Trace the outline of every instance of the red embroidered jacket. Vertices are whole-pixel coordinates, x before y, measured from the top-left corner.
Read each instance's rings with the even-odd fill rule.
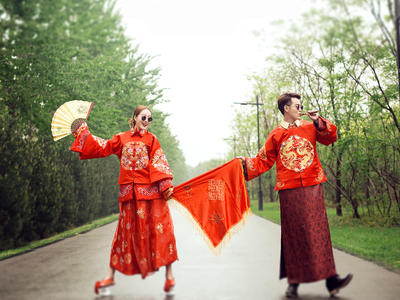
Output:
[[[313,122],[301,120],[298,127],[287,123],[283,122],[270,132],[266,142],[255,158],[245,158],[247,169],[247,180],[250,180],[269,170],[273,166],[276,160],[277,176],[275,190],[281,190],[314,185],[324,182],[326,178],[317,154],[316,144],[317,140],[320,144],[328,145],[336,141],[337,137],[337,127],[329,121],[320,117],[318,121],[318,126],[314,126]]]
[[[164,153],[155,135],[146,131],[126,131],[113,136],[113,138],[109,140],[102,139],[91,134],[86,124],[83,124],[75,134],[76,138],[71,147],[71,150],[79,153],[79,159],[88,159],[106,157],[112,154],[116,154],[120,160],[120,171],[118,184],[120,184],[120,195],[119,199],[121,202],[133,199],[133,189],[135,192],[136,199],[141,200],[162,198],[161,192],[173,186],[172,181],[173,176]]]

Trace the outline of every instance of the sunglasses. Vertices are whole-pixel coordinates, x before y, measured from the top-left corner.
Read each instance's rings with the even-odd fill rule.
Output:
[[[295,106],[297,110],[301,110],[299,109],[303,110],[304,106],[303,108],[303,105],[296,104]],[[290,106],[288,105],[286,105],[289,106],[290,108],[291,104]]]
[[[142,121],[146,121],[146,116],[142,116],[141,119]],[[149,122],[153,121],[152,120],[152,117],[148,117],[147,120]]]

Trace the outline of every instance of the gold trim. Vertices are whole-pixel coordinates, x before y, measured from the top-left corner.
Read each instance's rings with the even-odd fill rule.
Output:
[[[206,243],[209,248],[213,253],[215,255],[220,255],[221,253],[222,247],[226,245],[230,240],[233,234],[235,234],[239,232],[245,224],[248,217],[252,215],[250,207],[244,212],[241,220],[240,220],[227,231],[219,244],[215,247],[207,235],[203,230],[198,222],[191,214],[187,209],[187,208],[177,201],[172,198],[167,202],[175,208],[187,218],[192,224],[193,228],[203,239]]]
[[[296,120],[291,124],[287,122],[284,120],[282,120],[280,124],[281,127],[285,129],[288,129],[290,125],[294,124],[296,127],[300,127],[301,125],[301,120]]]

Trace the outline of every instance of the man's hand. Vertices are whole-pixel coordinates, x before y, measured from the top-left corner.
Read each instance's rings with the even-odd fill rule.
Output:
[[[173,192],[173,188],[171,187],[169,188],[163,192],[163,196],[166,201],[170,200],[172,198]]]
[[[241,161],[244,174],[245,179],[247,180],[248,176],[246,164],[246,158],[242,156],[237,156],[236,158],[240,159]]]
[[[309,111],[305,113],[313,122],[316,122],[318,120],[319,116],[319,115],[318,111]]]

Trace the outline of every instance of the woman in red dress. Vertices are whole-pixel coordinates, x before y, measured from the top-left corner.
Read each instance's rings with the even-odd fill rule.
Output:
[[[145,106],[139,106],[135,109],[131,123],[131,130],[114,135],[112,139],[106,141],[91,134],[86,124],[82,124],[74,134],[76,138],[72,145],[71,150],[79,153],[79,159],[87,159],[103,157],[116,154],[120,160],[120,173],[118,182],[120,186],[119,201],[120,213],[118,223],[112,244],[110,259],[110,271],[108,277],[95,283],[95,294],[102,288],[113,285],[115,270],[127,275],[141,274],[142,278],[166,265],[166,278],[164,289],[167,293],[175,284],[171,264],[177,260],[177,253],[172,220],[166,201],[173,195],[172,174],[164,153],[156,136],[147,131],[152,119],[152,112]]]

